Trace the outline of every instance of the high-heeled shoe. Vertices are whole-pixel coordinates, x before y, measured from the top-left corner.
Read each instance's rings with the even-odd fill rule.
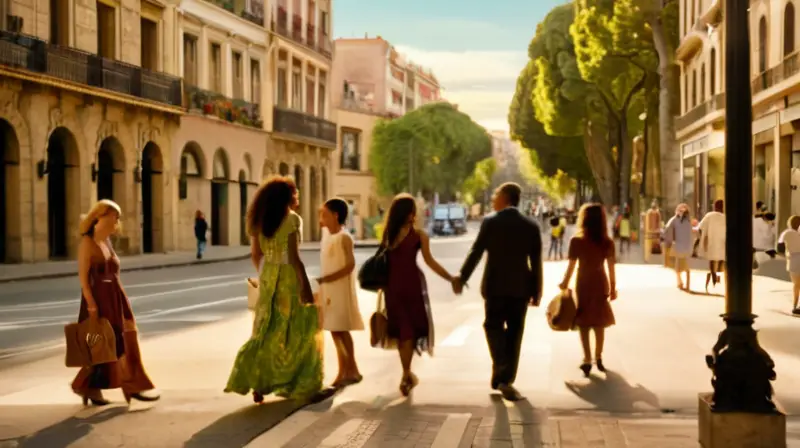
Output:
[[[580,368],[583,372],[584,376],[588,378],[590,374],[592,368],[592,364],[590,363],[584,363],[580,365]]]
[[[127,403],[130,403],[132,399],[142,402],[154,402],[160,400],[160,395],[144,395],[141,393],[124,393],[124,396]]]
[[[88,406],[90,404],[97,407],[109,405],[112,402],[102,397],[92,397],[85,394],[82,398],[82,402],[84,406]]]
[[[264,395],[258,392],[255,391],[251,394],[253,395],[253,399],[256,404],[260,404],[263,403],[264,399]]]
[[[417,377],[413,373],[409,373],[402,381],[399,388],[401,393],[404,397],[408,397],[412,389],[417,386],[419,382]]]
[[[606,369],[603,363],[602,359],[598,358],[596,361],[596,365],[598,370],[601,372],[606,372]]]

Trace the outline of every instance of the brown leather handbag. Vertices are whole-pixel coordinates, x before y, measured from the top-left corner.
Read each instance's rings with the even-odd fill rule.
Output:
[[[93,319],[89,318],[80,322],[66,325],[64,329],[67,349],[65,363],[67,367],[88,367],[117,361],[116,346],[116,337],[109,321],[104,318]]]
[[[385,307],[383,301],[383,291],[379,290],[377,294],[377,301],[376,310],[372,315],[370,319],[370,343],[372,347],[389,349],[392,348],[392,344],[388,335],[388,319]]]

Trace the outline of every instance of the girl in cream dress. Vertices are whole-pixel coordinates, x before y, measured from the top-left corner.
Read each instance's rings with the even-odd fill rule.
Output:
[[[362,378],[355,360],[353,339],[349,332],[364,330],[364,325],[359,308],[355,282],[355,264],[353,239],[344,227],[348,213],[348,204],[340,199],[329,199],[320,210],[320,220],[323,227],[323,234],[321,250],[321,265],[322,277],[316,279],[320,285],[319,298],[319,306],[323,313],[323,329],[330,331],[337,350],[339,365],[339,372],[333,384],[334,387],[343,387],[361,382]]]

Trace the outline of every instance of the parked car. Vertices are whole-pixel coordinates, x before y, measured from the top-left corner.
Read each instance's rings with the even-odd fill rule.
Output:
[[[457,235],[466,233],[467,229],[467,210],[465,206],[461,204],[440,204],[435,207],[433,211],[433,233],[436,235]]]

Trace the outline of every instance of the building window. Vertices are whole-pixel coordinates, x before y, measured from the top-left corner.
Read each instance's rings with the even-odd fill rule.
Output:
[[[244,99],[244,94],[243,87],[244,89],[243,70],[243,58],[241,53],[237,52],[233,52],[232,54],[233,96],[236,99]]]
[[[156,22],[143,17],[140,19],[141,33],[140,47],[141,49],[141,67],[153,71],[158,71],[158,26]]]
[[[251,99],[250,101],[257,104],[261,103],[261,79],[260,62],[255,59],[251,59],[250,67],[251,75],[250,79],[251,83]]]
[[[684,98],[683,105],[684,113],[688,112],[690,106],[689,105],[689,88],[688,75],[684,70],[683,76],[684,94]]]
[[[691,11],[689,29],[688,27],[687,31],[693,27],[695,22],[696,4],[696,0],[692,0],[691,3]]]
[[[69,21],[69,0],[50,0],[50,42],[57,45],[66,47],[69,46],[69,32],[70,28]]]
[[[705,65],[704,63],[701,67],[700,82],[700,101],[701,103],[705,101],[705,84],[706,78],[705,69]]]
[[[767,68],[767,37],[767,27],[766,18],[762,16],[759,22],[759,74],[764,73]]]
[[[183,76],[186,84],[196,86],[198,85],[197,46],[198,38],[189,34],[184,34],[183,39],[184,50],[183,59]]]
[[[277,74],[277,94],[278,106],[285,108],[288,106],[288,101],[287,82],[288,82],[286,69],[279,66]]]
[[[306,77],[306,93],[307,91],[306,100],[306,113],[310,115],[314,115],[316,111],[314,109],[315,95],[316,97],[315,86],[315,79],[310,75]]]
[[[360,171],[360,150],[359,143],[361,131],[346,129],[341,129],[342,137],[341,158],[340,165],[341,169],[346,170]]]
[[[216,43],[211,43],[210,48],[209,86],[211,91],[222,93],[222,87],[221,70],[222,66],[221,57],[221,46]]]
[[[692,74],[692,78],[691,107],[693,108],[697,106],[697,72],[696,70],[693,70]]]
[[[324,118],[326,117],[326,88],[327,76],[325,72],[319,71],[318,97],[318,116]]]
[[[295,62],[293,65],[292,76],[292,101],[291,108],[298,110],[302,110],[302,91],[303,87],[302,82],[301,68],[299,62]]]
[[[97,29],[98,55],[107,59],[116,59],[116,31],[115,8],[99,2],[97,2]]]
[[[795,45],[795,10],[792,2],[786,3],[784,14],[784,54],[784,58],[794,53]]]
[[[710,54],[710,93],[712,97],[716,94],[716,52],[714,48],[712,48]]]

